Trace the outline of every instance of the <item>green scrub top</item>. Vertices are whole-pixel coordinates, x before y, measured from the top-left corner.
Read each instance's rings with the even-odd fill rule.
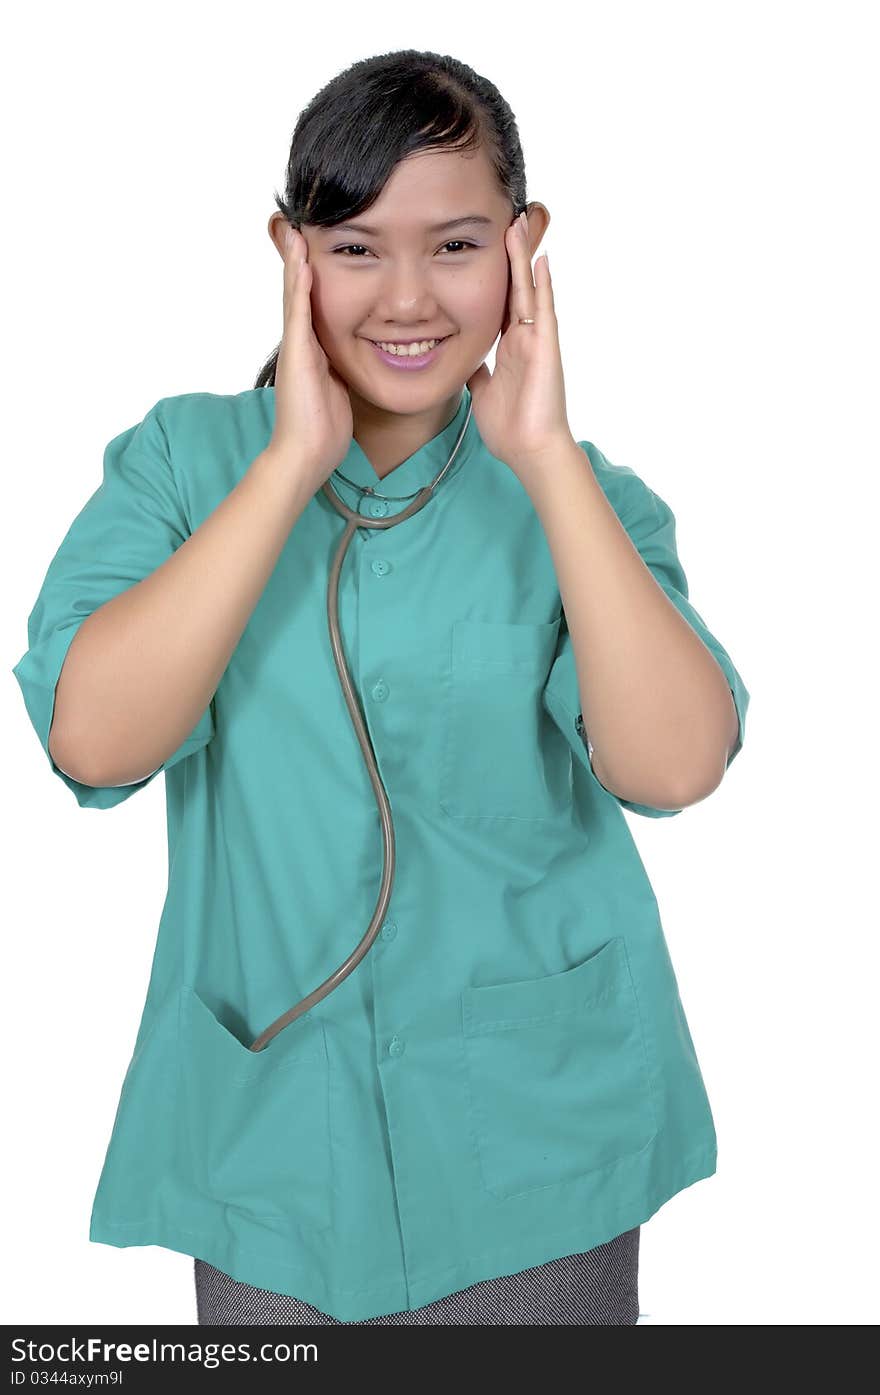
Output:
[[[674,1194],[716,1171],[716,1132],[654,895],[623,810],[658,818],[681,812],[633,804],[604,789],[592,769],[583,729],[574,658],[548,542],[530,498],[511,469],[485,449],[472,416],[458,455],[427,506],[396,528],[355,532],[339,580],[342,641],[395,819],[397,867],[387,919],[364,961],[327,997],[256,1053],[247,1048],[260,1032],[335,970],[361,940],[377,903],[383,860],[379,810],[333,663],[327,624],[327,575],[345,523],[319,488],[295,523],[206,712],[164,765],[170,872],[146,997],[92,1208],[89,1239],[118,1247],[154,1244],[203,1259],[241,1281],[300,1298],[345,1322],[415,1308],[477,1282],[591,1248],[645,1221]],[[155,570],[217,507],[271,439],[274,387],[228,395],[197,392],[164,398],[105,447],[102,482],[73,521],[51,562],[28,622],[28,649],[13,670],[51,768],[84,808],[110,809],[151,783],[90,787],[57,768],[47,748],[57,681],[76,629],[100,605]],[[729,656],[690,603],[670,509],[630,468],[612,465],[593,443],[577,443],[652,574],[722,667],[737,707],[740,751],[749,695]],[[455,419],[383,480],[353,439],[340,472],[386,496],[412,495],[446,464],[471,402],[466,386]],[[340,480],[340,496],[371,518],[404,509],[408,502],[362,495]]]

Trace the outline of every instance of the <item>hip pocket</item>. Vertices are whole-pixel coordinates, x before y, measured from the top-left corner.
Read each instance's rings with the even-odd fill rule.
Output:
[[[562,973],[538,979],[464,988],[461,995],[462,1023],[473,1126],[485,1188],[500,1198],[569,1181],[643,1150],[658,1133],[641,1020],[624,940],[616,936],[586,960]]]
[[[329,1070],[324,1025],[320,1019],[304,1016],[281,1031],[262,1051],[253,1052],[225,1027],[195,990],[184,986],[181,994],[179,1034],[183,1147],[195,1187],[218,1202],[271,1218],[293,1219],[313,1229],[325,1229],[331,1225],[331,1167],[329,1121]]]
[[[560,618],[541,624],[458,620],[453,623],[450,681],[445,703],[439,801],[447,816],[458,818],[504,817],[525,820],[547,819],[559,814],[569,805],[571,796],[571,754],[566,741],[543,707],[543,691],[554,655],[560,623]]]

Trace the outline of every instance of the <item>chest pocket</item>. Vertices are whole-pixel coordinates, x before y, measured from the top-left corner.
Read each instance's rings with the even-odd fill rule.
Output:
[[[571,800],[571,758],[568,746],[542,706],[542,694],[556,648],[560,617],[548,623],[522,623],[458,620],[453,623],[450,681],[444,709],[439,801],[446,814],[454,818],[502,818],[536,820],[552,818],[562,812]]]

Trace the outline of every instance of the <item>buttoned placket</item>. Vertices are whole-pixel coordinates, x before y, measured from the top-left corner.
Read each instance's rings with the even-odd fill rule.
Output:
[[[401,1150],[407,1127],[406,1080],[399,1072],[406,1072],[407,1034],[401,1023],[394,1016],[394,995],[387,986],[394,981],[395,940],[407,930],[398,912],[389,910],[369,957],[373,989],[373,1027],[377,1065],[406,1279],[414,1260],[408,1235],[406,1198],[412,1187],[402,1172]],[[395,633],[393,619],[403,600],[401,580],[395,558],[399,550],[394,528],[365,530],[369,547],[358,555],[360,563],[357,634],[359,671],[362,676],[362,701],[377,764],[393,805],[394,795],[383,760],[383,705],[392,705],[400,698],[388,674],[382,672],[382,637]],[[359,502],[358,511],[375,518],[407,507],[409,500],[387,500],[365,494]],[[396,861],[392,906],[398,897],[406,904],[404,878],[409,870]],[[418,513],[399,528],[417,528],[421,521]]]

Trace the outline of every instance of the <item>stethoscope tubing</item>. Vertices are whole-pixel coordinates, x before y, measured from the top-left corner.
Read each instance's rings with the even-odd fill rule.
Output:
[[[269,1025],[250,1045],[250,1051],[261,1051],[282,1030],[304,1015],[338,986],[358,965],[374,943],[384,920],[390,901],[396,867],[395,836],[390,801],[379,772],[372,743],[347,663],[340,631],[338,601],[339,577],[350,542],[358,528],[388,529],[406,521],[421,510],[430,500],[438,483],[451,465],[458,451],[472,413],[471,403],[453,452],[449,460],[430,485],[421,488],[409,506],[390,517],[370,518],[354,510],[341,498],[328,480],[322,486],[324,494],[347,522],[328,575],[327,614],[331,648],[344,698],[367,769],[379,810],[383,841],[383,871],[376,906],[366,931],[358,944],[342,963],[316,988]]]

